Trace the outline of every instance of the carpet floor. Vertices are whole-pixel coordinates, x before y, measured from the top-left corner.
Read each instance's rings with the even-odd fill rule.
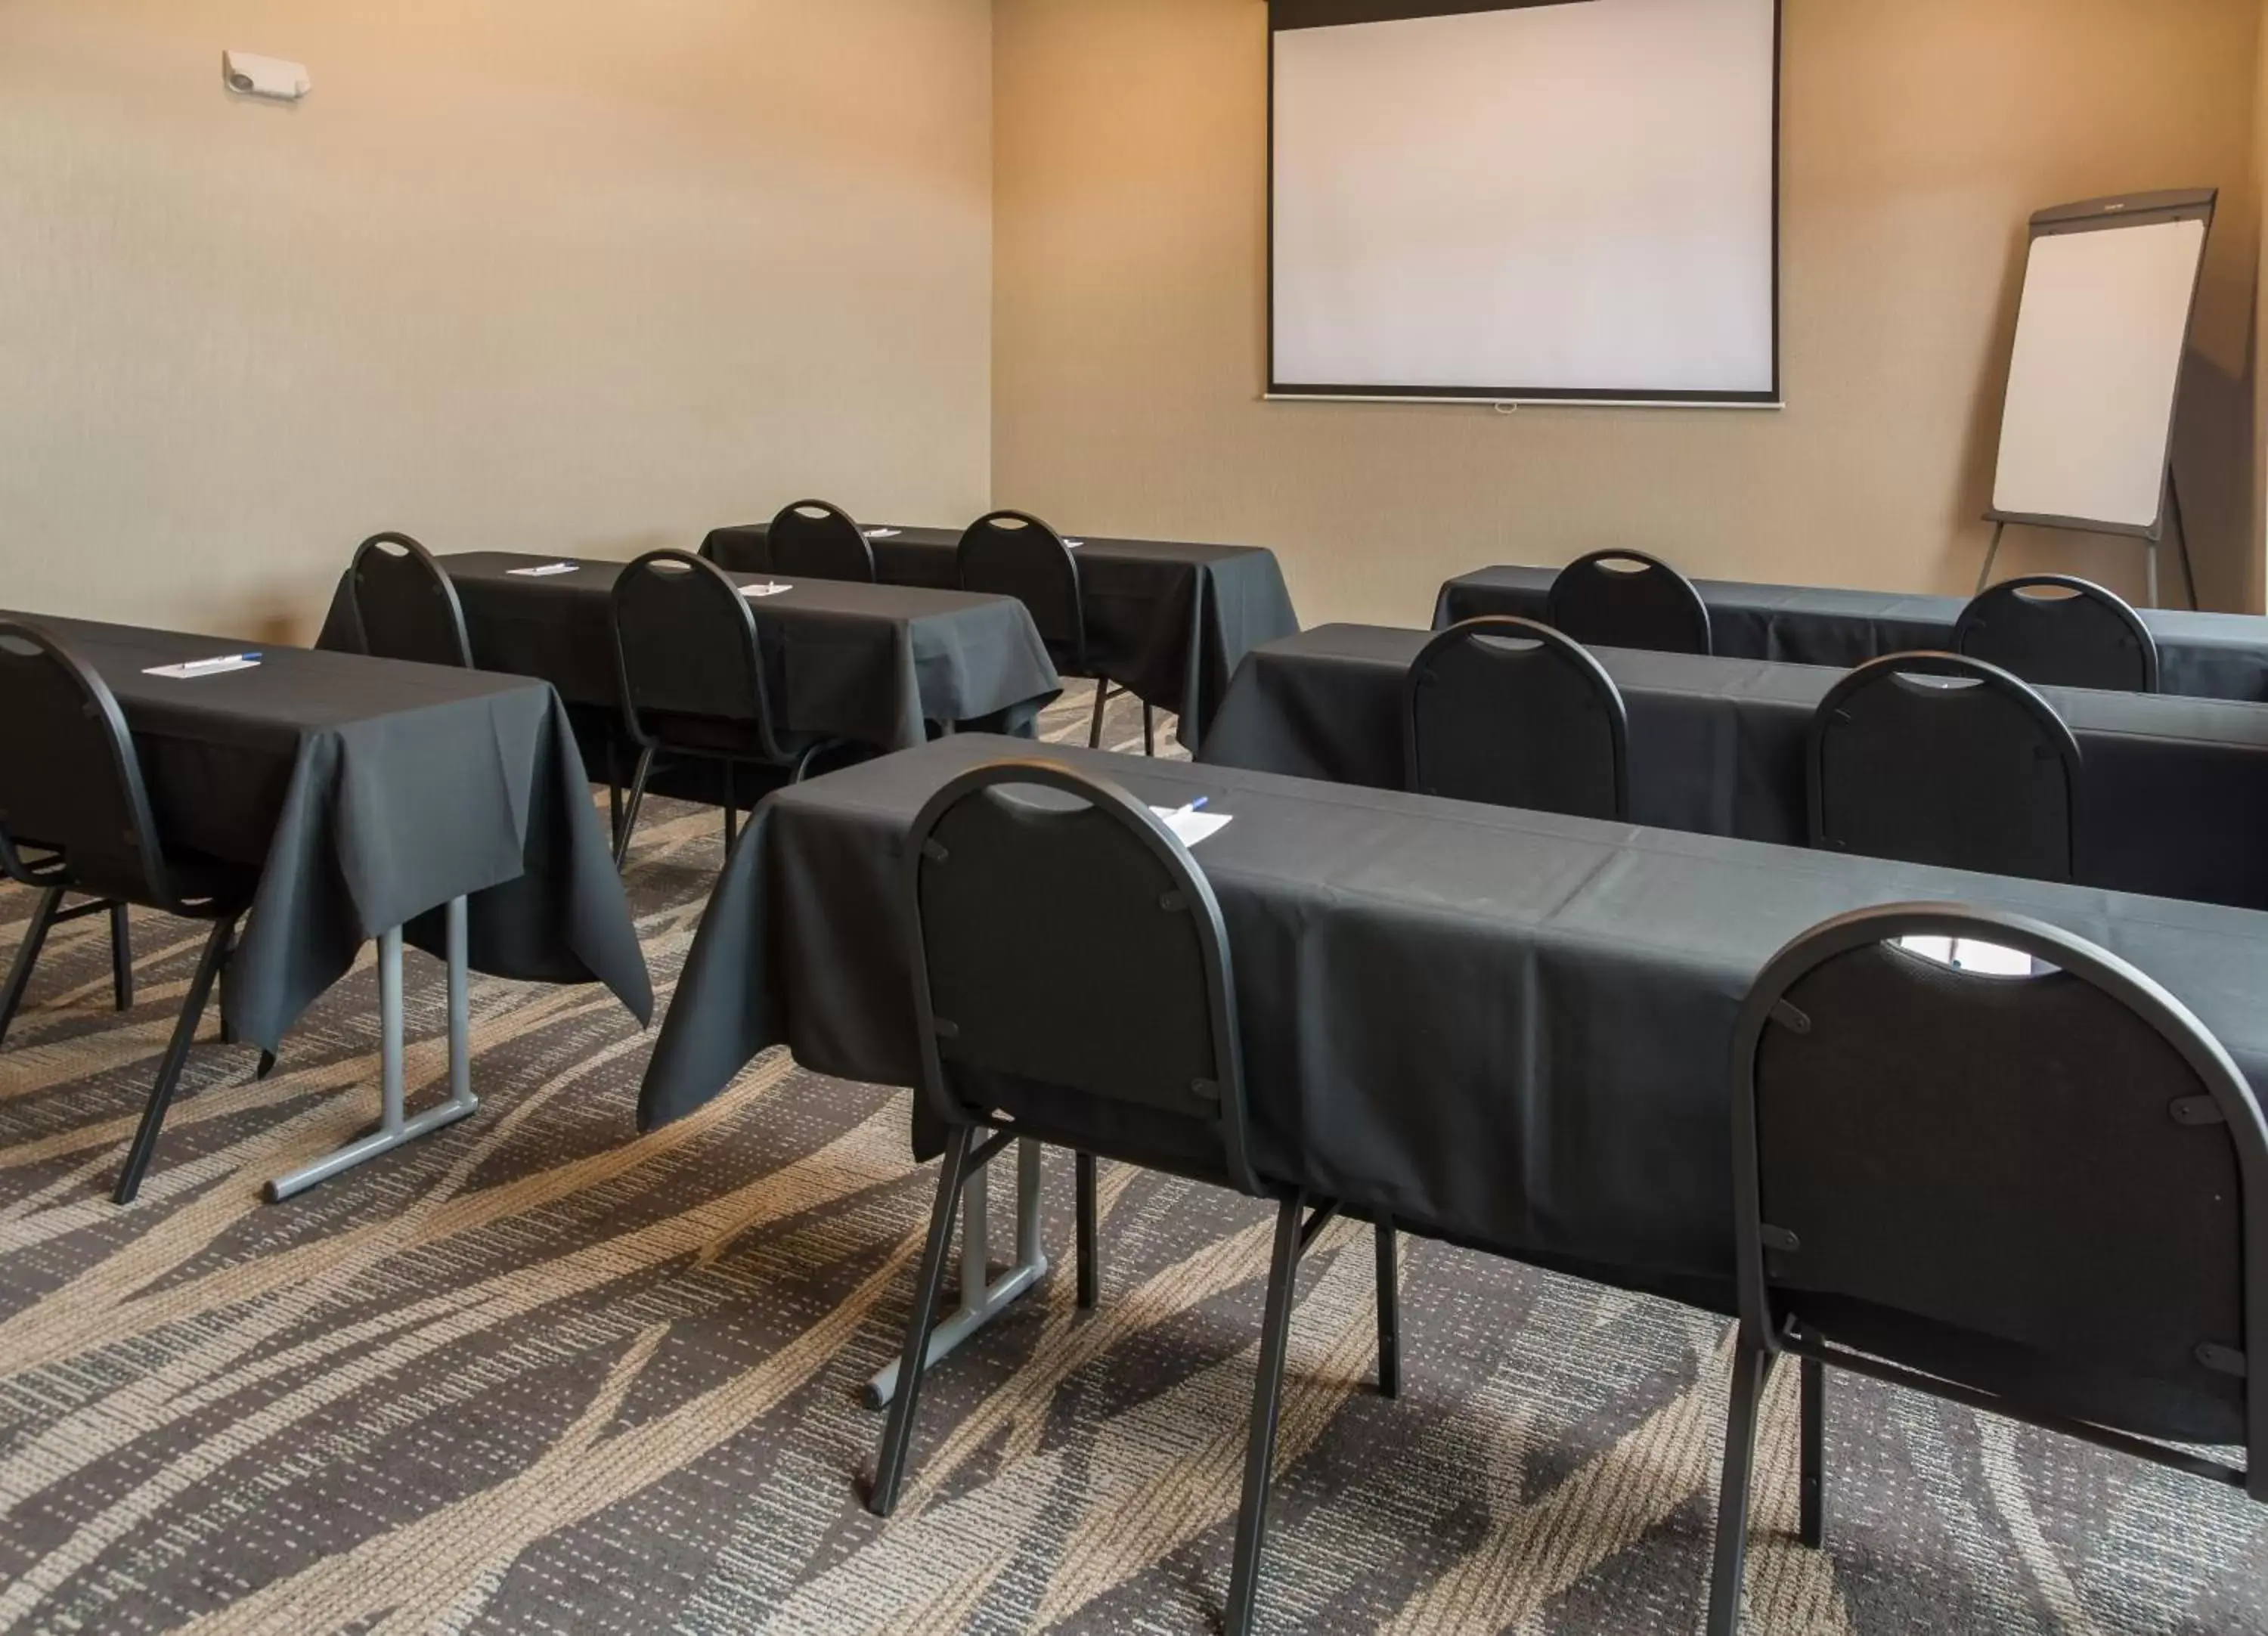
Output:
[[[0,1631],[792,1632],[1214,1632],[1224,1595],[1270,1238],[1269,1212],[1225,1192],[1105,1165],[1103,1304],[1079,1314],[1069,1286],[1070,1161],[1049,1156],[1049,1241],[1062,1270],[932,1378],[905,1501],[887,1524],[858,1504],[881,1426],[858,1387],[896,1351],[935,1173],[909,1161],[904,1093],[818,1078],[773,1052],[702,1114],[641,1139],[632,1112],[650,1042],[604,993],[475,981],[476,1116],[278,1207],[261,1202],[260,1182],[338,1143],[372,1116],[375,977],[365,963],[313,1010],[269,1080],[207,1026],[139,1203],[116,1210],[106,1195],[195,959],[197,928],[137,915],[139,1004],[114,1016],[99,918],[59,932],[0,1060]],[[1729,1337],[1716,1318],[1427,1242],[1404,1244],[1403,1397],[1376,1396],[1367,1229],[1340,1224],[1326,1234],[1301,1281],[1260,1623],[1267,1632],[1692,1632],[1705,1596]],[[1837,1376],[1830,1407],[1828,1550],[1795,1544],[1793,1370],[1770,1398],[1746,1629],[1754,1632],[2268,1632],[2268,1512],[2193,1480],[1906,1393]],[[722,856],[714,812],[656,803],[627,877],[658,991],[666,1004]],[[412,1094],[438,1093],[445,1071],[438,969],[411,957]],[[1049,736],[1084,738],[1084,689],[1049,713]],[[0,893],[0,935],[11,946],[30,898]],[[1139,713],[1121,704],[1112,737],[1138,751]]]

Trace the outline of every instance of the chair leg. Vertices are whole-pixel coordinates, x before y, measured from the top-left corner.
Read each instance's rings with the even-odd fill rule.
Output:
[[[48,934],[63,903],[65,889],[56,887],[44,889],[37,899],[4,990],[0,990],[0,1043],[4,1041],[19,1006]]]
[[[1107,701],[1109,696],[1110,685],[1105,679],[1098,678],[1095,682],[1094,700],[1090,734],[1089,748],[1097,748],[1101,747]]]
[[[234,930],[232,919],[216,921],[202,951],[145,1109],[114,1191],[114,1203],[123,1205],[134,1200],[154,1151],[160,1131],[219,968]]]
[[[897,1379],[867,1507],[877,1515],[887,1517],[894,1508],[901,1488],[932,1329],[944,1284],[945,1266],[976,1128],[964,1124],[954,1127],[942,1163],[931,1226],[917,1285]]]
[[[620,836],[621,827],[622,791],[619,776],[618,747],[611,729],[608,733],[605,747],[605,767],[608,801],[608,832],[610,836]]]
[[[1278,1416],[1301,1245],[1305,1197],[1297,1191],[1280,1204],[1270,1269],[1258,1369],[1225,1621],[1226,1636],[1246,1636],[1253,1619],[1266,1523],[1266,1505],[1271,1482]]]
[[[1077,1249],[1077,1303],[1080,1308],[1092,1309],[1099,1304],[1099,1261],[1097,1224],[1097,1162],[1094,1155],[1086,1153],[1075,1153],[1075,1212]]]
[[[625,866],[631,838],[639,814],[655,754],[654,748],[649,746],[642,748],[634,770],[633,777],[619,829],[616,833],[615,862],[618,873]]]
[[[1802,1544],[1815,1549],[1822,1547],[1824,1540],[1824,1502],[1823,1435],[1826,1381],[1824,1365],[1815,1359],[1800,1359],[1800,1529]]]
[[[109,912],[114,1006],[120,1013],[130,1011],[134,1004],[135,988],[133,953],[128,907],[123,902],[112,903]]]
[[[1155,743],[1153,707],[1145,700],[1143,705],[1143,717],[1145,755],[1154,757],[1156,753]]]
[[[736,764],[727,758],[721,763],[722,770],[725,850],[729,854],[733,849],[736,836]]]
[[[1390,1216],[1381,1212],[1374,1224],[1374,1248],[1376,1263],[1379,1389],[1381,1396],[1392,1399],[1399,1395],[1398,1346],[1399,1311],[1396,1234]]]
[[[1723,1459],[1714,1558],[1705,1626],[1706,1636],[1736,1636],[1742,1608],[1749,1487],[1759,1404],[1773,1357],[1744,1323],[1736,1340]]]

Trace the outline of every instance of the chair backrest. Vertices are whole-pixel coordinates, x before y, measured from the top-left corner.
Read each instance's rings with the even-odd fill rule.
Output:
[[[365,652],[375,657],[468,668],[474,664],[466,621],[453,582],[434,557],[418,542],[404,534],[388,532],[374,534],[357,548],[349,571],[351,594]]]
[[[1559,631],[1531,620],[1498,616],[1464,621],[1431,638],[1411,664],[1404,687],[1405,782],[1411,792],[1504,806],[1610,819],[1628,816],[1627,714],[1618,688],[1593,655]]]
[[[133,740],[114,694],[95,670],[59,637],[33,623],[0,620],[0,874],[31,886],[65,885],[104,897],[123,898],[166,910],[180,903],[162,851]],[[26,846],[57,858],[26,859]]]
[[[2159,656],[2154,637],[2136,611],[2116,594],[2092,582],[2069,576],[2047,574],[2013,578],[1994,585],[1968,603],[1955,625],[1953,647],[1963,655],[1995,664],[2036,686],[2075,687],[2132,692],[2157,692],[2159,686]]]
[[[1711,616],[1697,588],[1675,568],[1656,557],[1636,550],[1611,549],[1590,553],[1568,564],[1556,576],[1547,597],[1547,620],[1551,625],[1582,644],[1706,655],[1712,652]]]
[[[999,761],[956,776],[923,807],[907,843],[906,890],[925,1094],[941,1117],[962,1124],[1005,1114],[1032,1134],[1085,1151],[1262,1190],[1251,1165],[1228,949],[1219,903],[1187,851],[1152,812],[1117,785],[1042,762]]]
[[[2243,1076],[2196,1018],[2148,976],[2100,947],[2036,921],[1951,904],[1899,904],[1864,910],[1818,925],[1781,949],[1756,981],[1739,1014],[1732,1085],[1737,1270],[1742,1316],[1776,1337],[1793,1321],[1831,1342],[2055,1413],[2161,1438],[2268,1447],[2241,1371],[2268,1358],[2268,1311],[2257,1297],[2268,1271],[2268,1126]],[[1911,937],[1989,942],[2029,955],[2032,976],[1969,972],[1901,945]]]
[[[673,717],[747,724],[755,728],[759,753],[770,761],[782,759],[771,718],[756,622],[736,582],[711,563],[682,550],[660,549],[638,557],[620,571],[609,598],[616,673],[627,731],[641,748],[674,741]]]
[[[825,501],[806,498],[783,508],[772,520],[766,534],[772,573],[799,577],[874,583],[876,571],[872,545],[854,520],[839,508]]]
[[[1813,846],[1912,862],[2048,880],[2072,879],[2075,813],[2082,769],[2080,748],[2068,727],[2035,689],[2001,668],[1950,653],[1889,655],[1852,670],[1830,690],[1815,714],[1808,741],[1809,823]]]
[[[1073,675],[1086,674],[1086,638],[1080,570],[1072,552],[1051,527],[1037,518],[1019,512],[998,511],[979,519],[964,532],[957,553],[958,580],[962,590],[1016,597],[1025,602],[1059,670]]]

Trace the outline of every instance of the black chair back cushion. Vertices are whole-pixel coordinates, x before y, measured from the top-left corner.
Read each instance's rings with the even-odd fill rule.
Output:
[[[29,885],[66,884],[88,893],[166,908],[175,902],[130,733],[110,688],[62,639],[30,623],[0,621],[0,872]],[[61,869],[22,857],[26,846],[62,855]]]
[[[770,720],[759,636],[753,615],[734,581],[711,563],[683,551],[661,550],[639,557],[621,571],[610,596],[617,669],[626,725],[639,745],[656,743],[713,754],[780,759]]]
[[[1780,1323],[1793,1316],[1831,1341],[2051,1411],[2153,1436],[2225,1442],[2246,1441],[2244,1382],[2208,1360],[2247,1347],[2246,1171],[2268,1148],[2258,1110],[2236,1069],[2190,1014],[2133,969],[2053,928],[1948,905],[1864,910],[1807,935],[1778,957],[1751,995],[1734,1082],[1736,1167],[1753,1161],[1753,1194],[1742,1183],[1743,1265]],[[2022,978],[1966,972],[1889,940],[1914,934],[1960,937],[2020,949],[2052,969]]]
[[[1045,521],[1021,512],[1002,511],[981,518],[966,530],[957,549],[958,584],[965,591],[1016,597],[1024,601],[1058,670],[1072,676],[1087,674],[1086,628],[1080,571],[1073,552]]]
[[[2107,589],[2083,579],[2060,575],[2034,575],[2004,581],[1979,594],[1966,606],[1956,624],[1952,645],[1956,652],[2004,668],[2036,686],[2074,687],[2131,692],[2156,692],[2159,686],[2159,657],[2154,637],[2135,609]]]
[[[1547,598],[1547,623],[1584,645],[1702,654],[1712,652],[1711,615],[1697,587],[1679,571],[1658,558],[1635,550],[1612,549],[1591,553],[1565,566],[1555,578]]]
[[[1594,657],[1562,633],[1530,620],[1495,616],[1463,622],[1432,638],[1412,663],[1405,686],[1405,772],[1412,792],[1501,806],[1611,819],[1628,815],[1626,711],[1616,686]]]
[[[877,578],[872,546],[855,521],[839,508],[821,500],[801,500],[782,509],[769,526],[766,536],[772,573],[798,577],[872,583]]]
[[[473,664],[466,622],[454,587],[445,571],[422,544],[402,534],[380,533],[364,542],[357,549],[349,571],[353,601],[366,653],[375,657],[466,668]]]
[[[963,1124],[1003,1112],[1043,1140],[1258,1190],[1249,1170],[1226,940],[1216,900],[1186,852],[1149,811],[1117,788],[1049,764],[1004,763],[978,769],[951,782],[924,809],[909,840],[917,1000],[932,1078],[925,1087],[942,1116]]]
[[[2022,682],[1995,667],[1940,652],[1891,655],[1857,668],[1836,685],[1817,707],[1809,739],[1810,822],[1814,846],[1916,863],[2047,880],[2072,879],[2073,818],[2082,767],[2078,742],[2045,700]]]

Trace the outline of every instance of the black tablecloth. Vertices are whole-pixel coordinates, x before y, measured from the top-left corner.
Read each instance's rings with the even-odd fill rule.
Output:
[[[2077,734],[2087,759],[2077,816],[2076,873],[2082,884],[2257,909],[2268,908],[2268,704],[2049,688],[2042,691]],[[1764,661],[1601,648],[1593,650],[1622,690],[1630,718],[1631,818],[1638,823],[1799,846],[1807,842],[1806,742],[1814,711],[1842,671]],[[1403,678],[1429,633],[1344,624],[1320,628],[1255,651],[1241,671],[1201,758],[1211,763],[1383,788],[1403,786]]]
[[[1719,655],[1848,668],[1892,652],[1947,649],[1966,600],[1950,597],[1704,580],[1697,582],[1711,612],[1714,650]],[[2198,697],[2268,701],[2268,617],[2169,609],[2141,609],[2140,614],[2160,648],[2162,691]],[[1542,620],[1555,569],[1495,565],[1445,582],[1437,595],[1435,628],[1476,616],[1506,615]]]
[[[1194,751],[1209,726],[1238,664],[1251,647],[1298,630],[1299,623],[1276,557],[1262,547],[1085,537],[1078,547],[1091,667],[1148,703],[1177,715],[1179,740]],[[878,576],[886,583],[945,587],[957,585],[958,530],[906,527],[872,540]],[[729,570],[770,572],[767,523],[712,529],[701,551]]]
[[[1042,756],[1116,780],[1151,804],[1178,806],[1200,794],[1234,821],[1193,851],[1219,898],[1228,930],[1258,1168],[1266,1175],[1393,1215],[1413,1229],[1624,1285],[1724,1308],[1731,1300],[1729,1068],[1735,1011],[1751,980],[1778,947],[1822,919],[1868,904],[1919,899],[1970,901],[2037,917],[2107,947],[2169,986],[2219,1035],[2257,1089],[2268,1089],[2268,922],[2254,913],[1313,783],[1244,771],[963,736],[823,777],[770,799],[742,837],[709,906],[644,1085],[640,1118],[649,1125],[681,1116],[717,1094],[759,1050],[783,1043],[810,1069],[868,1082],[913,1084],[917,1053],[900,910],[902,842],[924,799],[957,770],[1005,755]]]
[[[651,1019],[653,997],[640,947],[564,712],[550,687],[515,678],[32,615],[11,615],[54,631],[96,669],[117,697],[132,733],[164,844],[261,869],[257,895],[224,983],[224,1013],[241,1037],[273,1050],[308,1005],[349,969],[364,943],[396,925],[429,953],[446,954],[444,905],[469,895],[469,958],[475,969],[519,980],[606,984],[644,1023]],[[147,675],[147,669],[254,648],[263,655],[258,667],[182,680]]]
[[[1041,710],[1060,692],[1060,681],[1026,608],[1013,599],[917,587],[856,585],[806,578],[785,593],[749,600],[762,641],[770,703],[783,731],[853,741],[888,750],[923,742],[926,723],[1029,733]],[[484,669],[534,676],[550,682],[571,704],[619,713],[608,597],[622,563],[581,560],[574,572],[533,578],[511,571],[562,559],[481,551],[442,557],[463,606],[476,664]],[[343,577],[318,643],[325,648],[359,652],[362,637]],[[747,584],[762,575],[734,575]]]

